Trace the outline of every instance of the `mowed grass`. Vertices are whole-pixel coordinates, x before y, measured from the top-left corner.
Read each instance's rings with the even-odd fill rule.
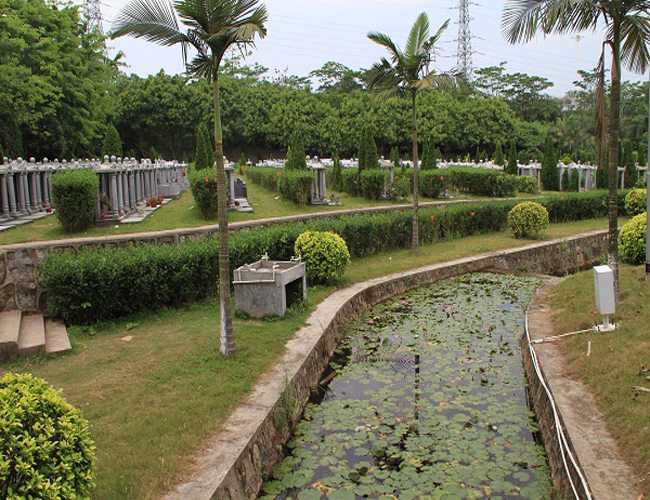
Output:
[[[56,358],[37,356],[0,366],[0,375],[7,371],[30,372],[62,390],[65,398],[81,410],[92,426],[91,433],[97,445],[97,487],[93,494],[95,499],[155,499],[192,472],[191,458],[199,452],[209,436],[218,431],[234,408],[244,400],[256,382],[282,355],[286,341],[299,329],[315,306],[336,289],[375,277],[486,252],[521,246],[531,242],[514,239],[509,233],[501,232],[424,245],[417,255],[408,250],[392,251],[353,261],[342,280],[334,286],[310,288],[308,305],[293,311],[286,319],[269,321],[234,319],[237,353],[232,359],[223,359],[218,352],[218,305],[210,301],[176,309],[144,314],[86,329],[71,328],[74,351]],[[602,219],[552,225],[545,236],[550,239],[606,228],[607,221]]]
[[[562,340],[561,344],[569,376],[583,381],[594,394],[598,405],[606,420],[608,429],[614,437],[624,458],[638,476],[642,491],[646,498],[650,498],[650,393],[637,393],[631,388],[640,386],[650,389],[649,373],[638,374],[642,365],[650,368],[650,282],[642,280],[645,274],[644,266],[634,267],[623,266],[620,270],[621,296],[614,319],[619,325],[619,329],[611,333],[589,333]],[[559,285],[551,301],[553,308],[557,313],[554,318],[554,328],[557,334],[586,329],[602,322],[595,305],[593,275],[591,270],[568,278]],[[591,354],[587,357],[588,342],[591,342]]]
[[[192,194],[188,191],[177,200],[172,201],[161,207],[140,223],[95,226],[86,231],[73,233],[65,233],[55,215],[50,215],[40,220],[4,231],[0,235],[0,245],[4,245],[42,241],[89,237],[95,237],[158,231],[182,228],[198,227],[217,224],[217,220],[207,221],[202,218],[199,209],[195,205]],[[350,210],[369,207],[402,205],[412,203],[412,200],[388,200],[372,201],[359,197],[353,197],[344,193],[338,193],[342,206],[300,206],[280,198],[276,198],[276,194],[251,182],[247,182],[248,198],[255,212],[247,212],[229,211],[229,222],[238,222],[275,217],[280,217],[343,210]],[[460,195],[453,200],[484,200],[489,198],[466,195]],[[424,198],[420,198],[420,202],[443,201]],[[537,195],[525,195],[530,198]]]

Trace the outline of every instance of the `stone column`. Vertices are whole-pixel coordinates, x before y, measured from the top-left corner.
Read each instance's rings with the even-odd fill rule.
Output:
[[[6,182],[9,200],[9,213],[11,218],[15,218],[18,216],[17,211],[16,200],[15,179],[15,175],[10,172],[6,176]]]
[[[27,174],[24,172],[20,172],[18,175],[18,180],[20,188],[20,192],[19,211],[21,215],[28,215],[29,201],[28,197],[27,180]]]
[[[119,202],[117,182],[117,177],[114,171],[109,174],[110,182],[110,199],[112,211],[111,209],[112,214],[117,214],[119,209]]]
[[[50,199],[50,195],[48,187],[49,181],[50,172],[46,170],[43,174],[41,178],[41,187],[43,195],[43,203],[45,208],[49,208],[51,206]]]
[[[117,171],[116,175],[117,185],[117,198],[118,202],[117,207],[117,211],[118,217],[122,217],[124,210],[124,200],[123,185],[122,172]]]
[[[135,170],[135,184],[136,196],[136,200],[138,204],[142,202],[142,198],[143,198],[142,194],[141,183],[141,175],[140,171]]]
[[[7,189],[7,174],[3,173],[0,176],[0,194],[2,205],[2,220],[7,220],[11,218],[10,215],[9,203]]]
[[[43,171],[39,171],[34,174],[35,188],[37,200],[38,209],[41,213],[44,208],[43,206],[42,180]]]

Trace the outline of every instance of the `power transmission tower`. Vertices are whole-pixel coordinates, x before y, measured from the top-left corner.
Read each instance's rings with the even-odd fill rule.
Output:
[[[103,34],[102,15],[100,8],[101,0],[83,0],[83,3],[81,7],[81,12],[83,16],[83,19],[86,23],[86,28],[87,32],[92,32],[96,30]]]
[[[458,11],[459,9],[458,32],[458,36],[457,41],[458,45],[457,52],[457,69],[464,77],[466,81],[470,81],[473,75],[472,52],[472,38],[470,30],[470,22],[472,19],[469,14],[469,10],[470,0],[459,0]]]

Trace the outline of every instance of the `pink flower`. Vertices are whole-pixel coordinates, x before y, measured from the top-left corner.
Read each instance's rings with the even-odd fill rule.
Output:
[[[281,172],[277,172],[277,176],[280,176],[281,174]]]
[[[444,176],[441,176],[440,179],[442,181],[444,181]]]
[[[217,178],[215,178],[214,181],[215,184],[217,184]]]
[[[475,212],[471,212],[471,216],[475,216]]]
[[[433,221],[434,220],[434,216],[431,216],[431,220]]]

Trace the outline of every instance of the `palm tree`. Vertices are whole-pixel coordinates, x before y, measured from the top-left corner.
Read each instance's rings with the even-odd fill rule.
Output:
[[[450,75],[438,74],[428,70],[435,54],[435,46],[449,22],[448,20],[442,25],[434,36],[429,36],[429,21],[427,16],[424,12],[419,15],[410,31],[404,52],[395,44],[388,35],[376,32],[368,32],[368,38],[374,42],[386,48],[389,53],[389,59],[383,57],[380,62],[374,64],[370,71],[371,77],[369,88],[378,91],[377,97],[385,99],[398,95],[410,95],[412,102],[412,128],[414,180],[413,185],[413,204],[414,208],[412,242],[412,251],[419,251],[418,208],[419,185],[418,172],[418,144],[416,99],[418,91],[434,87],[450,86],[455,81]]]
[[[600,63],[600,72],[604,80],[604,48],[608,46],[612,52],[609,130],[609,236],[608,261],[614,273],[616,299],[619,300],[618,259],[618,226],[617,215],[618,209],[617,190],[618,158],[620,127],[620,83],[622,62],[631,70],[639,72],[645,71],[649,58],[647,43],[650,38],[650,2],[645,0],[511,0],[504,8],[502,24],[505,37],[511,43],[526,42],[533,38],[539,29],[545,34],[554,33],[578,32],[590,29],[595,31],[601,22],[607,28]],[[602,98],[599,105],[604,120],[604,104]]]
[[[220,105],[219,68],[226,52],[231,47],[251,45],[255,36],[265,37],[266,31],[264,24],[268,18],[264,5],[258,6],[258,0],[173,0],[133,0],[117,14],[112,38],[128,35],[166,46],[181,44],[185,57],[188,46],[192,46],[198,53],[186,67],[188,75],[211,80],[213,87],[213,101],[215,152],[217,167],[218,198],[219,246],[220,343],[220,350],[223,355],[233,355],[235,351],[230,294],[230,267],[229,263],[226,179],[223,161],[223,140]],[[179,17],[186,29],[182,31],[178,21]]]

